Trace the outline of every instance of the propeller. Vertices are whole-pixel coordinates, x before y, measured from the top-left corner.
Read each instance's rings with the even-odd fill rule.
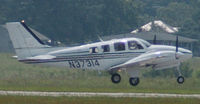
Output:
[[[179,59],[178,54],[177,55],[179,44],[178,46],[179,41],[178,43],[179,38],[178,40],[178,34],[176,37],[176,51],[175,55],[176,59]]]
[[[154,35],[153,45],[154,44],[156,44],[156,35]]]
[[[176,37],[176,52],[178,52],[178,46],[179,48],[178,43],[178,34]]]

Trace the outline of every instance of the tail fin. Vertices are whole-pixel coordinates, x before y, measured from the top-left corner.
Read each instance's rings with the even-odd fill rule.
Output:
[[[28,57],[33,57],[35,54],[34,48],[35,49],[48,47],[50,46],[45,45],[26,25],[24,22],[24,21],[20,22],[12,22],[6,23],[6,26],[9,33],[10,38],[14,47],[19,60],[22,59],[24,59]]]

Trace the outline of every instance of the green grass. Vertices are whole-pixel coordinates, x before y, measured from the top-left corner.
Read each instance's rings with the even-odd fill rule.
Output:
[[[67,91],[80,92],[78,91],[87,92],[143,92],[166,93],[200,93],[200,80],[196,77],[191,77],[187,79],[183,85],[177,84],[175,77],[171,78],[170,77],[164,78],[163,77],[149,78],[141,77],[141,83],[136,87],[130,86],[129,84],[127,75],[123,72],[119,73],[122,75],[122,79],[121,83],[117,84],[113,84],[110,80],[110,75],[104,71],[100,76],[97,71],[89,70],[84,71],[80,70],[75,70],[64,68],[49,67],[45,67],[34,65],[28,65],[21,63],[17,62],[17,60],[11,58],[11,54],[0,54],[0,90],[15,90],[38,91]],[[200,63],[200,58],[195,58],[189,61],[192,65],[192,69],[198,69],[193,72],[194,76],[199,76],[195,74],[200,70],[200,65],[197,63]]]
[[[39,97],[15,96],[0,96],[0,104],[200,104],[200,99],[193,99],[187,98],[189,99],[183,98],[119,98],[101,97]]]

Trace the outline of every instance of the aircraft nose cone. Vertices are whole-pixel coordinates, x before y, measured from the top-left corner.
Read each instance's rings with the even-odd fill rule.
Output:
[[[183,53],[184,55],[184,59],[186,60],[192,58],[193,54],[192,51],[188,50],[185,49]]]
[[[180,48],[180,51],[178,52],[182,53],[180,55],[180,60],[183,61],[187,60],[191,58],[192,58],[193,54],[192,55],[192,51],[186,49]]]
[[[184,51],[187,53],[192,54],[192,51],[185,49]]]
[[[193,55],[193,54],[190,50],[189,54],[190,53],[189,55],[190,59]]]

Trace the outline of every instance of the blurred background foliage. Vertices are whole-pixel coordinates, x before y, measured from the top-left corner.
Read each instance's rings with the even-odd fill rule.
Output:
[[[179,0],[55,0],[47,0],[49,1],[41,0],[0,0],[0,23],[3,24],[7,22],[14,21],[21,21],[23,18],[29,26],[35,29],[49,37],[54,40],[58,40],[64,43],[82,43],[87,42],[90,40],[96,40],[98,35],[102,36],[114,34],[126,33],[143,25],[153,20],[161,20],[165,22],[170,25],[180,27],[181,29],[179,32],[180,35],[200,40],[200,4],[200,0],[187,0],[183,1]]]

